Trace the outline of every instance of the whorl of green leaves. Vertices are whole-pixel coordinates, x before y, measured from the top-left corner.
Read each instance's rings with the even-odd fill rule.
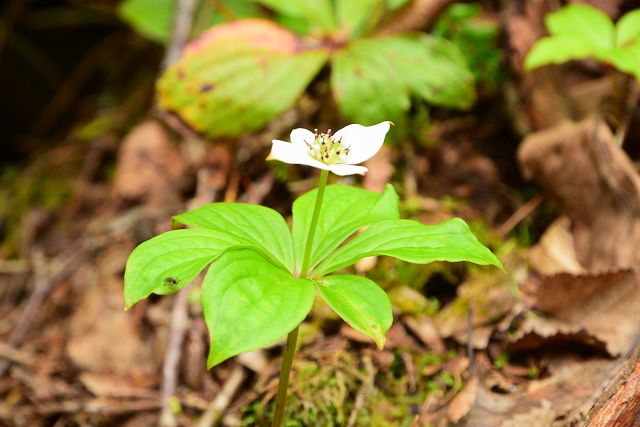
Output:
[[[435,225],[425,225],[415,221],[399,219],[398,198],[391,185],[382,194],[340,184],[326,187],[316,230],[316,243],[311,258],[311,269],[306,278],[299,278],[302,252],[311,219],[317,189],[297,198],[293,208],[293,225],[291,231],[281,215],[266,207],[237,203],[213,203],[174,217],[175,226],[187,225],[191,228],[168,231],[140,244],[131,254],[125,270],[125,304],[128,308],[152,294],[170,294],[180,290],[209,266],[202,283],[201,304],[211,340],[208,366],[212,367],[237,354],[275,344],[302,322],[311,309],[316,293],[343,319],[355,329],[371,337],[380,348],[384,345],[385,335],[392,323],[391,304],[385,292],[371,280],[351,274],[333,274],[367,256],[384,255],[415,263],[428,263],[434,261],[465,261],[502,268],[498,259],[477,240],[462,220],[454,219]]]
[[[592,6],[584,4],[572,4],[545,16],[545,23],[550,35],[537,41],[525,59],[525,68],[531,70],[545,65],[563,63],[571,60],[588,59],[594,59],[611,65],[622,72],[630,74],[640,81],[640,8],[632,11],[623,16],[615,25],[609,17],[602,11]]]

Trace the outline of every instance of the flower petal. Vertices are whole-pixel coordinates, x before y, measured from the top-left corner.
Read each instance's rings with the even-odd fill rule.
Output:
[[[390,127],[391,122],[385,121],[373,126],[368,127],[356,124],[349,125],[336,132],[334,136],[334,140],[341,140],[344,147],[349,147],[349,153],[341,162],[345,164],[358,164],[372,157],[379,151],[383,144],[386,135]]]
[[[315,139],[315,134],[307,129],[301,128],[297,128],[292,131],[290,135],[290,139],[293,144],[304,145],[305,147],[309,144],[313,143]]]
[[[310,155],[306,145],[291,143],[278,140],[272,140],[272,148],[267,160],[277,160],[291,164],[297,164],[310,166],[325,170],[329,170],[329,167],[317,160],[313,159]]]
[[[335,174],[341,176],[353,175],[355,174],[364,175],[368,170],[366,167],[354,165],[344,164],[333,164],[328,166],[329,170]]]

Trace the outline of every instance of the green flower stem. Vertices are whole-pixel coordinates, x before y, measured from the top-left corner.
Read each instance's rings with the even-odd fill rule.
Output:
[[[299,325],[293,331],[288,334],[286,343],[284,348],[282,365],[279,377],[279,381],[276,399],[276,407],[272,427],[280,427],[283,420],[286,402],[288,385],[293,359],[295,355],[297,341],[299,330]],[[300,272],[299,278],[305,278],[308,272],[309,265],[314,238],[325,189],[328,179],[329,171],[322,169],[318,185],[318,190],[311,222],[307,237],[302,266]]]
[[[288,334],[283,354],[283,359],[279,379],[276,401],[276,408],[274,418],[272,423],[272,427],[280,427],[283,420],[286,402],[289,379],[291,369],[294,356],[295,356],[299,327],[298,325],[293,331]]]
[[[314,238],[325,189],[327,183],[329,171],[322,169],[318,185],[318,190],[308,234],[299,278],[305,278],[308,272],[309,265]]]

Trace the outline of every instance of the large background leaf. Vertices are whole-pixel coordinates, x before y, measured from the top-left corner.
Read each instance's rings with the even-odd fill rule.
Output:
[[[201,297],[204,316],[211,338],[211,345],[208,361],[208,367],[212,367],[233,356],[243,352],[265,347],[274,344],[302,322],[312,307],[315,295],[313,281],[293,278],[288,272],[278,268],[253,251],[241,250],[228,252],[211,266],[204,280]]]
[[[293,258],[291,234],[283,217],[275,211],[264,206],[238,203],[212,203],[173,217],[174,222],[198,228],[210,230],[230,236],[231,239],[257,246],[263,249],[262,254],[266,257],[273,257],[275,261],[290,271],[293,271]]]
[[[562,8],[556,12],[545,15],[545,24],[551,35],[557,36],[568,37],[580,39],[592,46],[595,50],[602,49],[606,50],[614,47],[614,25],[609,16],[599,9],[586,4],[573,4]]]
[[[385,5],[385,0],[336,0],[336,13],[338,25],[352,37],[361,35],[374,26],[382,15]]]
[[[435,105],[465,109],[471,106],[475,100],[474,78],[457,47],[448,41],[423,35],[415,35],[355,40],[334,56],[332,60],[333,67],[331,81],[333,92],[342,112],[354,121],[365,124],[371,124],[384,120],[397,120],[409,109],[411,96],[417,96]]]
[[[176,0],[124,0],[118,6],[118,14],[138,32],[142,35],[154,41],[161,43],[165,43],[170,39],[174,13],[176,4]]]
[[[282,15],[304,19],[308,23],[310,32],[316,32],[320,30],[324,33],[328,33],[336,27],[335,13],[333,7],[333,2],[330,0],[288,0],[284,1],[280,0],[256,0],[257,2],[269,7]]]
[[[253,19],[217,26],[189,45],[181,59],[167,70],[158,83],[158,102],[162,108],[176,113],[194,129],[209,136],[238,135],[261,128],[292,105],[326,61],[329,54],[323,50],[305,50],[296,36],[268,21]]]
[[[398,197],[391,185],[387,185],[383,194],[350,186],[338,185],[331,185],[326,187],[323,203],[318,221],[311,257],[310,267],[312,267],[350,235],[360,228],[375,222],[399,217],[398,204]],[[297,271],[301,268],[304,249],[317,193],[316,188],[300,197],[293,203],[293,224],[292,229],[295,261]]]
[[[365,277],[353,275],[330,275],[315,283],[318,290],[327,304],[344,320],[355,329],[372,338],[380,349],[384,348],[385,336],[393,321],[392,308],[389,298],[383,289],[373,282]]]
[[[618,22],[616,26],[616,43],[617,47],[622,48],[635,43],[640,43],[640,9],[636,9],[624,15]]]
[[[316,269],[317,274],[325,274],[351,265],[363,258],[376,255],[383,255],[390,256],[413,263],[427,263],[435,261],[447,261],[451,262],[468,261],[482,265],[492,265],[502,268],[500,261],[483,245],[475,237],[465,222],[455,218],[435,225],[425,225],[413,220],[390,220],[376,223],[358,235],[327,257]]]

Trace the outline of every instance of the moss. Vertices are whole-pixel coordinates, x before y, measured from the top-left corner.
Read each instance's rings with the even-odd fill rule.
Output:
[[[287,406],[285,427],[325,426],[339,427],[347,425],[354,409],[358,394],[365,398],[357,413],[355,425],[360,426],[382,427],[411,426],[423,403],[432,392],[441,396],[461,386],[454,375],[444,370],[429,376],[421,374],[425,365],[440,365],[456,355],[455,351],[441,356],[432,353],[410,354],[417,373],[414,379],[410,381],[403,359],[404,350],[395,349],[394,360],[389,368],[375,370],[366,356],[362,357],[353,350],[341,352],[335,355],[310,355],[299,357],[294,366]],[[264,403],[265,391],[242,409],[242,426],[268,426],[273,412],[273,400]],[[412,391],[410,385],[414,380],[416,389]]]

